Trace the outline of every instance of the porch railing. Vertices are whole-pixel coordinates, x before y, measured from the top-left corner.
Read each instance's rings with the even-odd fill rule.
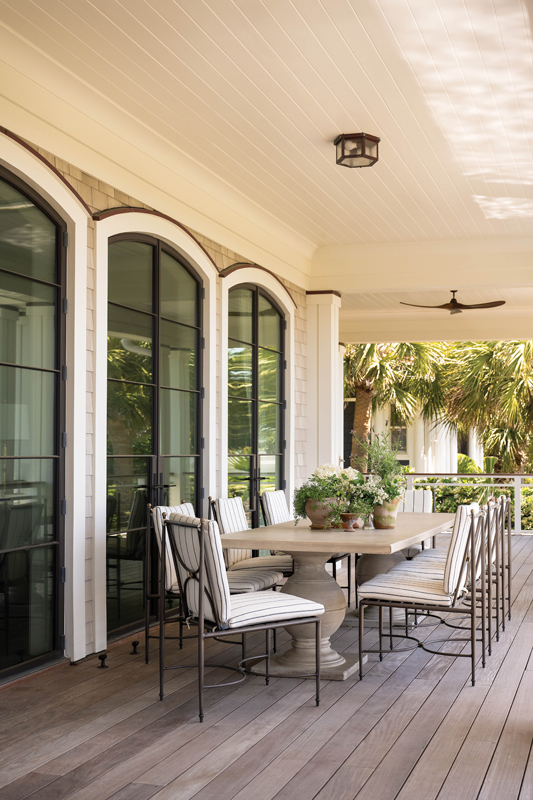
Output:
[[[531,502],[526,505],[533,507],[533,474],[481,473],[410,473],[406,475],[408,489],[427,487],[428,488],[446,487],[453,488],[474,487],[480,490],[486,487],[494,490],[496,494],[508,493],[511,497],[514,524],[512,529],[516,533],[523,532],[522,524],[524,499],[523,490],[527,488],[531,489]],[[525,530],[531,530],[531,523]]]

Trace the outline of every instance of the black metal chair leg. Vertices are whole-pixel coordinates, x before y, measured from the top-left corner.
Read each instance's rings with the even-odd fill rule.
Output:
[[[267,629],[265,633],[266,633],[266,647],[265,670],[265,682],[267,686],[269,685],[270,673],[270,651],[271,647],[270,640],[271,629]]]
[[[321,625],[320,620],[315,623],[316,627],[315,636],[315,642],[316,648],[315,655],[316,677],[316,695],[315,700],[317,708],[320,703],[320,672],[321,650]]]
[[[347,559],[348,577],[348,596],[347,605],[349,609],[351,606],[351,554],[349,554]]]
[[[359,607],[359,640],[358,644],[359,650],[359,677],[361,681],[363,678],[363,647],[364,625],[364,603],[361,603]]]
[[[379,626],[379,660],[382,661],[383,659],[383,651],[382,653],[383,647],[382,643],[383,633],[383,606],[380,605],[378,608]]]

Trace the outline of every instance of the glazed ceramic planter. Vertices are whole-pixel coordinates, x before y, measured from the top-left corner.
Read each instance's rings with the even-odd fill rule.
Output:
[[[373,512],[373,521],[375,529],[394,529],[395,527],[398,510],[402,497],[398,497],[381,505],[375,505]]]

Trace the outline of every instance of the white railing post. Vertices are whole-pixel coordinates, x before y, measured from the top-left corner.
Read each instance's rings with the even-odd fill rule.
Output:
[[[412,474],[408,473],[407,476],[407,488],[408,490],[412,490],[414,486],[414,479]]]
[[[516,476],[514,479],[514,533],[521,533],[521,492],[522,480],[521,476]]]

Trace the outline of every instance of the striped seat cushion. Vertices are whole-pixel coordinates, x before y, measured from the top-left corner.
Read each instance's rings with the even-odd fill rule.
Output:
[[[185,515],[189,517],[195,517],[195,513],[192,504],[185,503],[180,505],[171,507],[157,506],[152,508],[152,516],[153,524],[159,551],[161,551],[163,516],[164,512],[168,518],[172,514],[176,514]],[[167,539],[166,550],[167,548],[167,557],[165,570],[166,586],[167,591],[174,591],[173,587],[177,584],[177,577],[171,552],[171,546]]]
[[[472,523],[472,513],[476,514],[479,510],[479,504],[462,505],[458,506],[444,571],[444,591],[453,595],[460,581],[464,584],[466,577],[466,572],[463,568],[463,563]]]
[[[238,594],[248,592],[257,592],[272,588],[278,584],[284,578],[282,573],[269,570],[251,570],[235,571],[227,573],[228,582],[230,594]],[[176,583],[171,590],[174,594],[179,594],[179,584]]]
[[[168,527],[168,536],[173,538],[176,565],[184,592],[187,609],[192,616],[197,617],[199,612],[199,583],[189,575],[198,572],[200,560],[200,540],[199,535],[200,519],[174,513],[169,515],[169,520],[178,523]],[[208,521],[205,541],[206,584],[204,598],[204,615],[206,620],[225,626],[230,610],[230,593],[217,522]],[[178,524],[184,522],[197,527],[188,527]]]
[[[221,535],[248,530],[248,524],[241,497],[235,497],[233,498],[221,498],[214,501],[215,512]],[[252,549],[245,549],[229,548],[224,550],[224,558],[227,568],[231,567],[236,563],[252,557]]]
[[[235,570],[227,572],[227,576],[230,594],[257,592],[274,587],[283,580],[283,573],[279,571],[255,569],[249,569],[247,570]]]
[[[261,556],[247,559],[233,563],[228,571],[230,572],[262,568],[272,570],[280,570],[284,572],[293,572],[293,560],[291,556],[286,554],[276,554],[278,555]]]
[[[380,600],[386,602],[396,602],[418,604],[431,604],[444,607],[452,607],[453,595],[444,592],[443,580],[434,580],[416,577],[402,573],[389,573],[378,575],[361,585],[358,590],[360,600]]]
[[[417,557],[411,561],[400,562],[392,567],[387,574],[411,575],[418,578],[442,581],[444,576],[445,562],[432,561],[420,562]]]
[[[321,616],[324,612],[324,606],[318,603],[292,595],[281,592],[264,592],[253,595],[237,595],[232,597],[228,624],[231,629],[273,621],[280,621],[306,617]]]
[[[285,522],[291,520],[291,514],[289,510],[284,490],[278,490],[276,491],[265,491],[262,495],[262,503],[265,520],[265,525],[273,525]]]
[[[423,513],[431,513],[433,510],[433,494],[431,489],[419,490],[410,490],[405,490],[403,499],[398,508],[398,512]]]

